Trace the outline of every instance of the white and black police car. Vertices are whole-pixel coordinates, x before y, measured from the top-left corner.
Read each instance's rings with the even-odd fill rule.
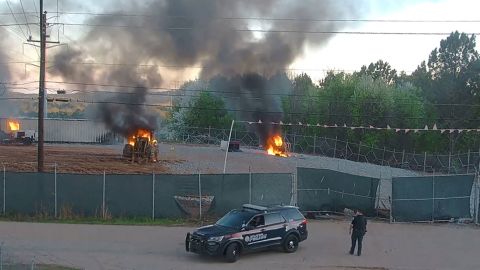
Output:
[[[222,256],[229,262],[235,262],[241,253],[247,252],[251,252],[267,248],[274,248],[281,247],[286,253],[292,253],[296,251],[300,242],[306,240],[308,235],[307,226],[307,220],[300,212],[297,207],[291,206],[282,206],[266,207],[247,204],[241,209],[232,210],[216,222],[215,224],[199,228],[193,232],[186,235],[185,244],[186,251],[201,254],[216,256]]]

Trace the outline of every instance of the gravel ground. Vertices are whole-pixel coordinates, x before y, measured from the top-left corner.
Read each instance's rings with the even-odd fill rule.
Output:
[[[228,264],[220,260],[201,257],[195,254],[185,253],[184,242],[185,233],[194,229],[189,227],[123,226],[51,224],[0,222],[0,242],[4,242],[4,253],[7,259],[23,260],[28,263],[33,257],[37,263],[56,264],[87,269],[117,270],[126,269],[206,269],[210,270],[221,269],[253,269],[257,270],[268,269],[330,269],[341,270],[354,269],[399,270],[480,269],[480,261],[478,257],[480,232],[479,228],[456,225],[446,225],[393,224],[370,222],[368,226],[368,232],[364,240],[364,251],[361,257],[347,255],[350,240],[347,231],[349,221],[310,221],[308,225],[310,234],[308,240],[301,243],[298,252],[291,254],[286,254],[280,251],[269,251],[242,256],[236,264]]]
[[[414,176],[418,174],[407,170],[387,167],[365,163],[355,162],[347,160],[330,158],[321,156],[315,156],[292,153],[290,157],[286,158],[267,155],[264,150],[249,149],[243,148],[241,152],[232,152],[228,153],[226,173],[243,173],[251,171],[261,173],[273,172],[282,173],[293,173],[297,167],[322,168],[336,170],[348,173],[372,177],[390,178],[400,176]],[[221,150],[218,146],[198,146],[184,145],[160,144],[160,154],[163,160],[179,161],[166,165],[171,172],[184,173],[196,173],[199,171],[202,173],[222,173],[225,159],[225,151]]]
[[[45,148],[45,170],[54,172],[54,164],[57,164],[57,172],[66,173],[103,173],[104,169],[106,173],[150,173],[154,171],[158,173],[184,174],[209,173],[223,173],[225,157],[225,151],[221,150],[219,146],[169,144],[161,143],[159,147],[159,162],[147,164],[132,163],[121,157],[123,145],[110,145],[106,146],[98,145],[60,144],[47,144]],[[290,157],[285,158],[268,155],[262,150],[242,148],[242,152],[232,152],[228,153],[226,173],[246,173],[250,171],[256,173],[294,173],[297,166],[301,167],[322,168],[336,170],[354,174],[372,177],[390,178],[394,176],[413,176],[417,173],[406,170],[325,157],[305,155],[292,153]],[[7,171],[36,171],[36,146],[0,146],[0,163],[6,166]]]

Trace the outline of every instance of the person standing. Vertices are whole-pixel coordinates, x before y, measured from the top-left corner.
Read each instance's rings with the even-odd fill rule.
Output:
[[[367,221],[366,217],[363,214],[360,210],[355,210],[355,216],[350,225],[350,229],[349,232],[351,236],[351,242],[352,240],[351,247],[349,252],[352,256],[354,254],[355,248],[358,241],[358,246],[357,255],[361,257],[362,247],[362,241],[364,236],[367,231],[366,229]]]

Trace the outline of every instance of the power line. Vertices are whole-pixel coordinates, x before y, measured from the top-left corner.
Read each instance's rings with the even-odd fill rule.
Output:
[[[421,120],[429,119],[430,120],[445,121],[460,120],[470,122],[477,122],[480,120],[476,118],[471,118],[471,119],[460,117],[443,117],[432,119],[426,116],[390,115],[363,114],[359,115],[326,113],[307,112],[309,113],[301,112],[266,111],[261,111],[262,114],[271,115],[286,115],[291,117],[294,116],[305,116],[336,117],[348,119],[378,118],[376,120],[387,119],[398,119]],[[224,108],[220,109],[212,108],[188,106],[146,103],[123,102],[117,101],[92,101],[77,99],[68,99],[69,102],[86,104],[109,105],[135,106],[146,107],[158,107],[162,109],[167,110],[175,108],[180,109],[191,109],[193,108],[202,111],[224,111],[236,113],[255,113],[259,110]],[[7,98],[0,98],[0,100],[38,100],[38,97],[9,97]]]
[[[201,111],[225,111],[237,113],[257,113],[258,110],[237,109],[229,108],[216,109],[216,108],[197,107],[187,106],[178,106],[163,104],[141,103],[126,102],[112,101],[94,101],[82,100],[76,99],[78,100],[71,100],[71,102],[89,104],[112,105],[132,106],[155,107],[159,107],[163,109],[170,109],[174,108],[185,109],[189,109],[194,108]],[[290,116],[295,115],[306,116],[304,115],[313,116],[319,116],[323,117],[326,116],[343,117],[347,119],[371,118],[386,119],[398,119],[421,120],[427,119],[431,120],[431,118],[424,116],[420,117],[408,116],[400,116],[384,115],[380,116],[372,114],[355,115],[337,114],[329,114],[309,112],[310,113],[296,112],[288,112],[288,113],[281,111],[261,111],[262,114],[281,115],[285,115],[285,114]],[[471,122],[475,121],[477,122],[480,120],[476,118],[473,119],[457,118],[437,118],[434,120],[442,120],[446,121],[453,120],[462,120]]]
[[[25,39],[29,39],[28,38],[25,34],[23,30],[20,26],[20,24],[18,24],[18,22],[16,18],[15,14],[14,14],[9,2],[9,0],[5,0],[10,11],[13,17],[15,22],[19,27],[21,31],[25,38]],[[0,26],[4,26],[5,25],[0,25]]]
[[[25,85],[29,84],[38,83],[38,81],[29,81],[25,82],[2,82],[2,84],[13,85]]]
[[[92,62],[69,62],[70,65],[80,65],[103,66],[123,66],[146,67],[156,67],[160,68],[181,69],[210,69],[214,68],[213,66],[195,65],[197,66],[181,65],[176,65],[154,64],[150,64],[128,63],[114,63]],[[304,68],[301,67],[297,68],[283,68],[277,70],[286,71],[316,71],[327,72],[331,71],[338,72],[351,72],[349,73],[355,72],[355,70],[337,69],[326,69],[308,68]],[[53,67],[58,65],[49,65],[49,68]],[[47,63],[54,63],[56,62],[47,61]]]
[[[369,101],[372,100],[376,100],[376,98],[362,99],[357,100],[353,98],[345,99],[338,99],[335,97],[330,97],[314,95],[286,94],[276,93],[270,93],[269,96],[279,96],[295,98],[292,102],[310,100],[316,98],[311,102],[319,102],[323,103],[327,102],[337,104],[355,104],[362,100],[366,104],[384,104],[384,101]],[[199,95],[190,94],[190,95],[179,93],[171,93],[174,92],[201,92],[225,94],[244,94],[244,92],[234,92],[236,91],[229,92],[214,90],[203,90],[199,89],[195,90],[175,89],[171,89],[167,92],[150,92],[145,95],[152,96],[174,97],[197,98]],[[85,94],[105,94],[128,95],[138,95],[138,93],[132,92],[123,92],[103,90],[67,89],[70,91]],[[397,105],[427,105],[445,107],[480,107],[480,104],[447,104],[435,103],[421,102],[419,103],[394,103]],[[219,95],[223,98],[229,99],[234,98],[238,98],[250,100],[264,100],[265,98],[261,96],[254,97],[238,96],[223,96]],[[64,90],[66,89],[54,88],[47,88],[47,90],[54,91]],[[396,101],[408,100],[410,99],[396,99]]]
[[[196,16],[174,15],[163,16],[167,18],[179,19],[183,18],[188,19],[203,19],[207,18],[213,20],[247,20],[270,21],[288,21],[311,22],[362,22],[385,23],[480,23],[480,20],[467,20],[463,19],[451,20],[436,20],[418,19],[414,20],[408,19],[357,19],[353,18],[351,19],[347,18],[339,19],[328,19],[306,18],[285,18],[263,17],[206,17]],[[158,18],[158,14],[140,14],[118,13],[105,13],[83,12],[71,12],[65,11],[63,12],[59,12],[60,14],[71,15],[80,15],[103,16],[128,17],[147,17]]]
[[[22,0],[20,0],[20,3],[22,10],[25,20],[25,23],[27,23],[27,26],[29,31],[29,35],[31,38],[32,34],[29,24],[28,26],[28,22],[25,11],[24,9]]]
[[[405,35],[428,36],[446,36],[451,35],[451,32],[388,32],[380,31],[382,32],[366,31],[325,31],[303,30],[294,30],[266,29],[242,29],[234,28],[230,31],[241,32],[246,32],[253,33],[251,32],[264,33],[278,33],[301,34],[335,34],[358,35]],[[111,25],[103,24],[81,23],[73,23],[60,22],[57,23],[65,26],[80,26],[93,27],[116,28],[127,28],[148,29],[170,31],[193,31],[200,30],[203,28],[185,27],[148,27],[144,25]],[[479,35],[480,33],[464,33],[470,35]]]
[[[33,23],[9,23],[5,24],[0,24],[0,27],[4,27],[19,26],[34,25],[36,24]],[[24,35],[25,35],[23,31],[22,29],[23,36]]]

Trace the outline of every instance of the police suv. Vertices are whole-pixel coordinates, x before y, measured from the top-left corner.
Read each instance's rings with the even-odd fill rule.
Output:
[[[223,256],[228,262],[236,262],[241,252],[249,252],[267,248],[282,247],[285,252],[291,253],[296,251],[300,242],[306,240],[308,235],[306,218],[301,214],[297,207],[288,206],[265,207],[247,204],[241,209],[232,210],[214,224],[199,228],[192,233],[187,233],[185,241],[186,251],[201,254],[217,256]]]

